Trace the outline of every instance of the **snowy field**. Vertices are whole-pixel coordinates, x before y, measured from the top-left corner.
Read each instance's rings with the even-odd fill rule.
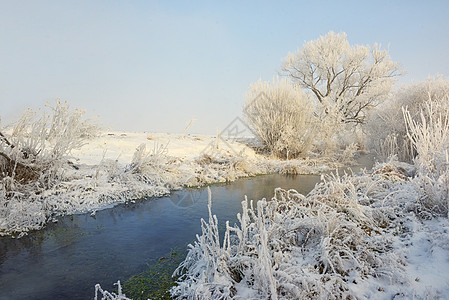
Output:
[[[135,151],[139,145],[143,144],[150,150],[162,147],[166,155],[184,160],[192,160],[206,153],[210,144],[219,148],[223,148],[226,152],[232,150],[222,142],[218,141],[215,136],[205,135],[187,135],[163,133],[136,133],[126,132],[104,131],[101,135],[90,141],[80,149],[76,149],[72,153],[80,164],[95,165],[99,164],[103,159],[108,160],[116,160],[123,165],[128,164],[132,159]],[[256,155],[253,150],[243,144],[231,142],[233,151],[240,152],[248,157],[254,158]]]

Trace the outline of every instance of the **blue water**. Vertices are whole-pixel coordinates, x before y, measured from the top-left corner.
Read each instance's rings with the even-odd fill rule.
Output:
[[[185,248],[186,244],[195,240],[195,235],[201,232],[200,218],[207,218],[207,189],[199,189],[185,189],[177,191],[166,197],[144,199],[133,203],[123,204],[97,212],[95,217],[86,214],[61,217],[57,223],[50,224],[40,231],[34,232],[20,239],[0,238],[0,299],[92,299],[94,295],[94,285],[99,282],[103,288],[112,291],[117,280],[124,281],[130,277],[147,269],[148,265],[177,247]],[[229,219],[231,224],[237,223],[236,214],[241,211],[241,202],[246,194],[251,199],[272,198],[275,187],[293,188],[305,194],[309,192],[319,180],[320,176],[306,175],[292,176],[266,175],[245,179],[241,179],[229,184],[216,184],[211,186],[212,194],[212,210],[222,225]]]

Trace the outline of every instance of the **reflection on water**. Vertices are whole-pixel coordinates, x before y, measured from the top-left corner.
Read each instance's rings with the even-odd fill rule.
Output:
[[[186,208],[191,206],[197,203],[201,198],[202,190],[195,188],[187,188],[180,191],[176,191],[171,193],[170,198],[171,202],[176,206],[180,208]]]
[[[95,218],[87,214],[62,217],[56,224],[49,224],[45,229],[30,234],[20,239],[0,238],[0,299],[91,299],[94,294],[94,284],[99,283],[108,290],[113,290],[112,284],[118,280],[124,281],[132,275],[143,271],[150,262],[166,254],[173,248],[192,242],[200,231],[200,218],[207,218],[207,192],[204,187],[199,189],[186,189],[174,192],[168,197],[147,199],[134,203],[124,204],[97,212]],[[306,175],[292,176],[266,175],[247,179],[240,179],[233,183],[211,185],[214,212],[222,225],[227,219],[232,224],[237,222],[236,214],[241,211],[241,202],[246,194],[251,199],[271,198],[275,187],[292,188],[305,194],[309,192],[319,180],[319,176]]]

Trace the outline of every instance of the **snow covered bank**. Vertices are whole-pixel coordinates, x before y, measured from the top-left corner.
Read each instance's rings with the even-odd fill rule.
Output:
[[[188,255],[176,272],[180,277],[178,285],[172,289],[172,295],[178,299],[362,299],[370,298],[383,299],[442,299],[449,294],[449,221],[436,210],[429,212],[434,217],[423,220],[420,200],[424,195],[417,186],[414,167],[403,163],[392,162],[375,166],[372,172],[354,176],[329,176],[306,197],[293,190],[276,189],[274,197],[270,200],[263,199],[255,203],[246,200],[242,202],[243,213],[238,215],[239,225],[232,226],[226,221],[226,231],[223,238],[218,235],[218,220],[212,214],[211,201],[209,221],[202,220],[202,233],[190,248]]]
[[[54,166],[57,173],[52,183],[45,186],[33,182],[17,184],[13,193],[4,186],[0,189],[0,235],[21,236],[28,231],[42,228],[48,221],[55,220],[58,215],[91,212],[125,201],[154,196],[161,196],[184,186],[198,186],[211,183],[233,181],[237,178],[277,172],[284,174],[316,174],[340,166],[348,160],[349,156],[341,160],[301,159],[286,161],[270,159],[256,153],[253,149],[242,142],[201,135],[183,135],[152,133],[104,132],[98,136],[91,138],[81,148],[70,151],[71,158]]]

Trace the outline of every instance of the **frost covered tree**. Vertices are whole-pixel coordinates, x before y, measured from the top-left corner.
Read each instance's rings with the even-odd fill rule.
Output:
[[[302,48],[293,53],[289,53],[282,63],[282,73],[290,78],[292,82],[309,91],[325,114],[331,111],[338,111],[342,122],[360,124],[365,123],[367,110],[376,106],[391,92],[396,77],[400,75],[398,63],[392,61],[387,50],[382,50],[378,44],[372,46],[351,46],[347,40],[345,32],[337,34],[332,31],[318,39],[304,44]]]
[[[270,153],[281,158],[293,158],[308,151],[311,147],[316,133],[314,124],[313,108],[311,101],[300,88],[294,86],[285,79],[273,79],[273,83],[267,82],[263,82],[260,80],[250,86],[246,99],[244,113],[246,120],[259,140]]]

